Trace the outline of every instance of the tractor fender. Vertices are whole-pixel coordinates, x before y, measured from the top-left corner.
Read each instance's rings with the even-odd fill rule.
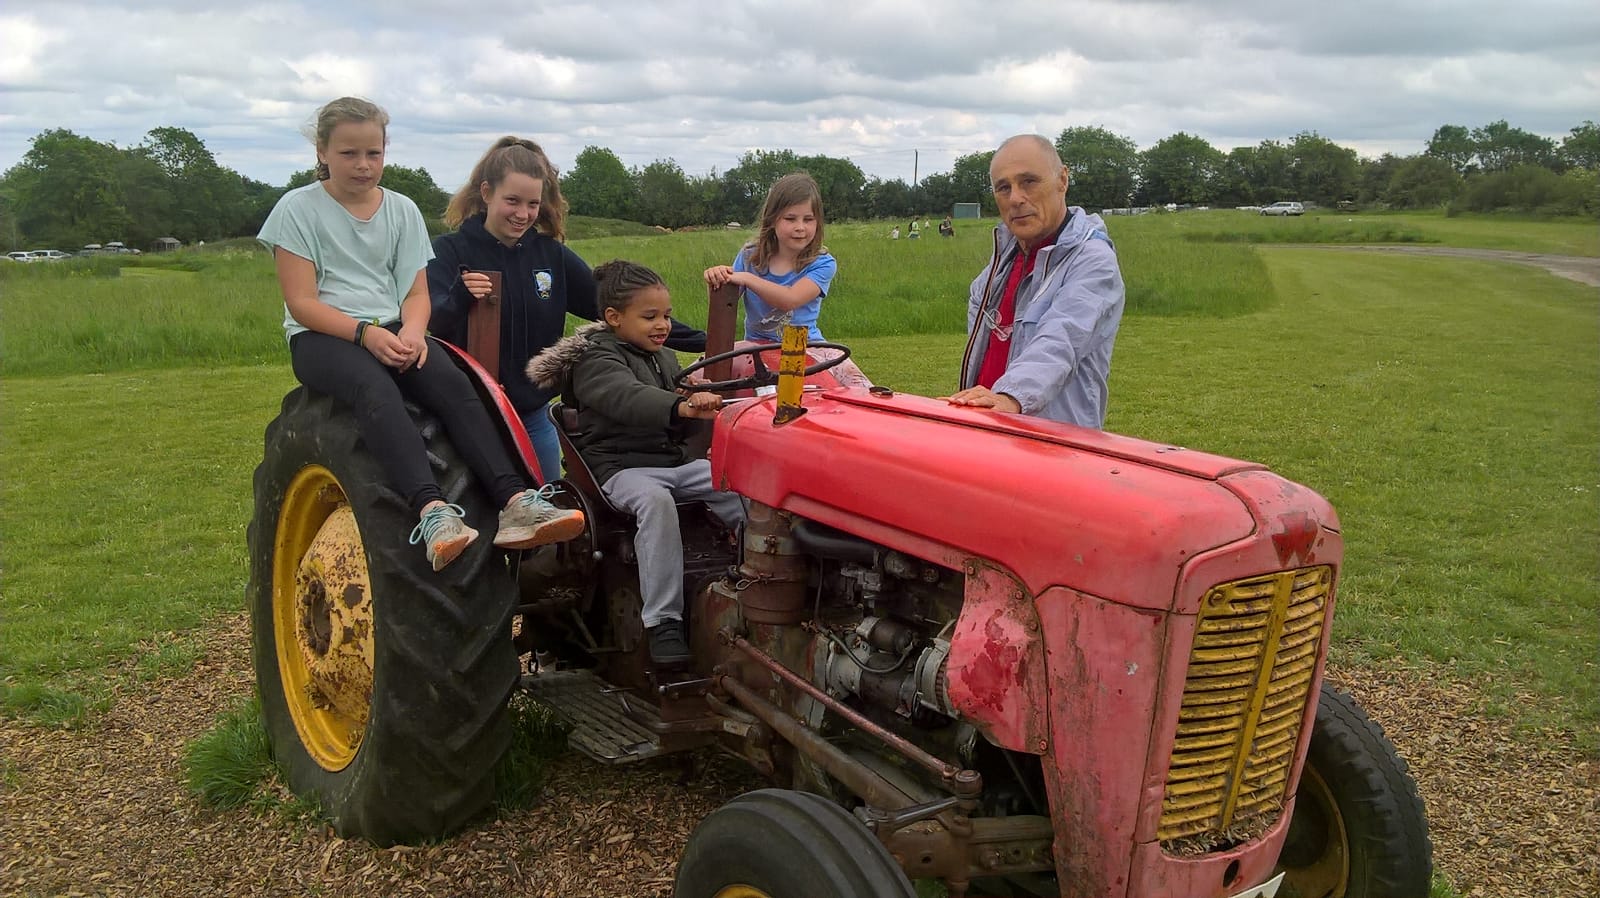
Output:
[[[540,471],[532,445],[520,416],[503,389],[493,375],[468,353],[451,343],[434,338],[434,342],[445,349],[452,362],[467,374],[514,463],[520,463],[522,472],[539,486],[559,476],[559,472],[552,472],[548,475]]]

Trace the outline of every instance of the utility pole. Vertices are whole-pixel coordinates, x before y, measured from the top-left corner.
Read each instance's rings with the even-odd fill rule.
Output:
[[[913,149],[914,157],[914,166],[912,187],[916,186],[918,182],[918,164],[919,162],[918,149]]]

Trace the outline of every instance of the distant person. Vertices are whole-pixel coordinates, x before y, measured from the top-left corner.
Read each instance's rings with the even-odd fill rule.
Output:
[[[579,426],[576,439],[606,498],[638,521],[634,541],[639,570],[642,613],[652,663],[665,667],[681,665],[692,657],[683,624],[683,547],[676,502],[701,501],[726,524],[736,528],[746,516],[741,496],[715,486],[709,461],[690,454],[686,421],[715,418],[723,400],[712,392],[681,393],[674,387],[680,364],[667,344],[671,318],[671,296],[658,274],[642,265],[616,259],[595,269],[604,324],[587,326],[540,355],[528,367],[528,375],[547,388],[563,387],[564,402],[577,411]]]
[[[528,360],[563,337],[568,313],[593,322],[600,318],[594,277],[587,263],[564,244],[566,205],[554,165],[535,141],[509,136],[498,139],[479,161],[450,202],[444,216],[446,224],[459,229],[436,238],[426,276],[433,309],[433,334],[465,348],[471,306],[491,292],[490,271],[501,274],[499,371],[495,372],[530,438],[545,483],[561,477],[559,438],[545,408],[554,394],[533,384],[524,373]],[[687,352],[704,352],[705,333],[674,322],[672,347]]]
[[[891,239],[896,240],[900,239],[900,229],[897,224],[891,231]]]
[[[914,220],[908,222],[908,239],[920,239],[920,234],[917,222]]]
[[[321,107],[316,118],[317,181],[283,194],[264,224],[258,238],[273,250],[279,284],[285,300],[285,324],[294,374],[305,387],[331,396],[355,417],[365,447],[378,458],[390,484],[419,516],[409,541],[422,544],[434,571],[442,570],[475,540],[479,532],[466,524],[464,508],[448,502],[432,474],[426,447],[404,404],[408,397],[437,415],[480,484],[500,508],[495,545],[518,550],[573,538],[585,528],[581,511],[555,509],[527,483],[512,461],[467,376],[446,358],[431,360],[428,332],[431,308],[423,269],[432,256],[424,222],[416,205],[404,195],[381,188],[389,115],[365,99],[344,97]]]
[[[782,328],[789,323],[808,327],[811,341],[825,340],[817,324],[821,304],[837,271],[837,262],[823,244],[824,220],[820,190],[811,176],[799,173],[783,176],[771,187],[765,201],[756,239],[740,249],[731,266],[715,266],[704,270],[705,283],[713,290],[731,282],[741,289],[745,312],[745,340],[755,342],[780,343]]]
[[[1018,135],[1003,142],[992,159],[989,176],[1003,224],[996,228],[996,253],[969,288],[969,339],[962,361],[961,390],[948,398],[952,404],[1028,414],[1093,428],[1102,428],[1107,406],[1107,383],[1113,347],[1124,306],[1124,286],[1114,248],[1101,218],[1065,202],[1070,179],[1051,141],[1038,135]]]
[[[954,232],[952,220],[948,215],[939,223],[939,232],[942,237],[953,237]]]

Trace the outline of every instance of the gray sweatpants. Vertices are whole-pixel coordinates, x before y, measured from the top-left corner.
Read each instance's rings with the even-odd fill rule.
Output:
[[[672,468],[628,468],[605,482],[601,490],[612,504],[636,518],[637,528],[634,543],[640,574],[640,586],[643,603],[642,617],[645,627],[653,627],[665,620],[682,620],[683,545],[676,508],[678,501],[703,501],[720,520],[735,527],[745,519],[745,507],[739,494],[713,488],[710,461],[702,459]]]

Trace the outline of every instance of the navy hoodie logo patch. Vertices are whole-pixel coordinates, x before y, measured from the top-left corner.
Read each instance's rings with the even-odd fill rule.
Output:
[[[550,299],[553,282],[552,274],[547,270],[542,269],[533,271],[533,277],[540,299],[546,301]]]

